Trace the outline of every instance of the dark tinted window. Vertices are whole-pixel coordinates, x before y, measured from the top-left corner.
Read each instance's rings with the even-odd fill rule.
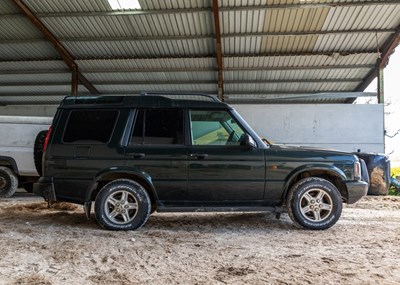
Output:
[[[140,110],[137,114],[136,120],[131,140],[131,144],[183,144],[183,110]]]
[[[77,111],[72,111],[69,117],[67,125],[65,131],[63,141],[69,143],[76,142],[91,141],[100,143],[104,143],[108,142],[111,136],[118,115],[118,111],[112,110],[82,110]]]

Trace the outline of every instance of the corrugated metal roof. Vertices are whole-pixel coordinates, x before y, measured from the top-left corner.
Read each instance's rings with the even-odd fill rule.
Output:
[[[0,40],[14,40],[39,38],[39,40],[42,36],[40,32],[36,28],[32,26],[28,19],[22,18],[2,18],[0,14]]]
[[[37,42],[33,43],[29,42],[21,43],[7,43],[5,44],[0,41],[0,61],[26,60],[28,61],[31,60],[52,59],[56,59],[60,57],[49,42]]]
[[[198,39],[189,39],[187,40],[183,39],[181,40],[160,40],[155,42],[153,41],[95,41],[73,42],[64,42],[64,46],[71,51],[74,56],[81,59],[90,58],[121,58],[126,57],[130,58],[135,57],[171,57],[175,56],[180,57],[203,56],[207,56],[215,54],[215,47],[212,40]]]
[[[211,73],[207,71],[202,71],[198,72],[145,72],[147,73],[139,72],[119,72],[109,73],[111,72],[103,73],[83,73],[92,83],[99,82],[108,82],[113,81],[120,82],[124,82],[147,81],[151,84],[157,83],[165,81],[174,82],[179,82],[186,81],[190,82],[203,81],[208,81],[215,82],[217,79],[217,72]],[[0,76],[0,83],[1,81],[1,74]]]
[[[345,66],[349,66],[357,64],[375,64],[377,59],[379,58],[379,54],[377,53],[341,54],[336,52],[328,55],[322,55],[312,54],[300,56],[296,55],[276,56],[248,56],[242,57],[228,56],[223,59],[224,68],[257,67],[263,67],[267,68],[276,67],[308,67],[340,65]]]
[[[58,17],[44,18],[43,22],[48,26],[50,30],[58,34],[60,38],[73,37],[127,37],[134,36],[138,37],[161,36],[185,36],[208,35],[213,34],[213,26],[212,15],[209,13],[186,13],[182,14],[176,14],[134,15],[130,15],[122,17],[118,16],[96,16],[76,17]]]
[[[191,69],[208,69],[213,70],[216,66],[215,59],[212,57],[205,58],[148,58],[126,59],[114,59],[92,60],[77,60],[77,62],[83,71],[96,69],[97,70],[114,71],[132,69],[182,69],[186,68]]]
[[[271,95],[281,97],[290,92],[298,97],[291,99],[285,98],[285,102],[346,102],[348,98],[315,96],[314,92],[355,91],[374,68],[385,42],[392,37],[400,25],[400,3],[387,1],[367,5],[372,1],[354,0],[329,0],[321,1],[285,0],[219,0],[223,64],[224,92],[226,97],[235,96],[236,100],[263,100]],[[218,71],[212,1],[161,0],[140,0],[142,10],[113,11],[106,0],[23,0],[75,58],[81,72],[101,93],[122,94],[138,93],[143,90],[218,93]],[[70,92],[71,72],[53,47],[27,18],[23,16],[10,0],[2,0],[0,6],[0,103],[30,99],[35,103],[40,102],[40,94],[48,102]],[[80,85],[79,92],[86,95],[89,91]],[[312,94],[307,97],[295,95],[303,92]],[[11,94],[17,95],[14,101],[9,98]]]
[[[34,71],[39,70],[51,70],[49,71],[58,70],[68,70],[65,64],[62,60],[53,60],[39,61],[35,61],[31,60],[33,61],[0,61],[0,72],[19,71],[23,74],[26,72]]]
[[[40,84],[44,82],[49,82],[47,83],[56,82],[64,82],[67,84],[65,85],[70,85],[71,75],[70,73],[60,73],[48,72],[50,73],[32,74],[20,74],[16,77],[15,74],[0,74],[0,85],[28,83],[34,84],[35,83]]]
[[[64,95],[50,95],[42,96],[20,95],[17,95],[13,96],[1,96],[1,104],[6,105],[44,105],[59,104],[59,102],[66,96]]]
[[[225,82],[232,80],[240,80],[244,81],[249,80],[258,80],[261,82],[267,80],[317,80],[328,79],[332,80],[353,78],[362,81],[365,76],[369,73],[370,69],[368,68],[362,68],[358,69],[324,69],[302,70],[274,70],[238,71],[224,71],[224,78]]]

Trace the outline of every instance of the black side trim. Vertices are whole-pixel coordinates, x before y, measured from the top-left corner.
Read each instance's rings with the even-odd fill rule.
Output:
[[[157,207],[157,212],[282,212],[282,208],[280,207],[264,206],[266,207],[210,207],[159,207],[161,206]]]

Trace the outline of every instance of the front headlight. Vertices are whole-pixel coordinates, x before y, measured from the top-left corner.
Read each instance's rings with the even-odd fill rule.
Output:
[[[354,164],[354,179],[357,180],[361,180],[361,167],[360,162],[356,161]]]

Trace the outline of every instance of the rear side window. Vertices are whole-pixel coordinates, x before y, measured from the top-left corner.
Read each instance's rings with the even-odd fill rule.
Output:
[[[183,144],[183,110],[167,110],[160,109],[156,110],[138,110],[130,144],[132,145],[143,144]]]
[[[114,110],[76,110],[71,112],[68,120],[64,134],[63,141],[67,143],[83,143],[87,142],[102,143],[106,143],[110,140],[118,115],[118,111]]]

